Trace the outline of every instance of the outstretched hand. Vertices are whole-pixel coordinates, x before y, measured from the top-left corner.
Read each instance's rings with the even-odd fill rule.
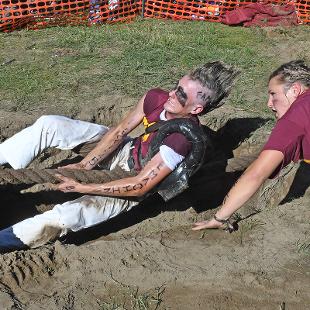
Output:
[[[57,190],[59,190],[66,193],[67,192],[79,192],[79,188],[81,185],[82,184],[73,179],[68,177],[66,177],[60,174],[55,174],[55,177],[62,183],[56,184]]]
[[[212,219],[204,221],[194,223],[194,227],[193,225],[192,230],[196,231],[204,229],[213,229],[220,228],[224,225],[223,224],[217,221],[213,218]]]
[[[85,165],[84,165],[81,163],[73,163],[75,164],[70,164],[63,166],[57,168],[60,169],[72,169],[81,170],[85,169]]]

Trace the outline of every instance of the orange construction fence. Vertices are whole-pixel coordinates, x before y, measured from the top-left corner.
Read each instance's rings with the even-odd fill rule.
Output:
[[[11,31],[22,28],[35,29],[47,26],[58,25],[78,25],[82,24],[87,25],[93,24],[110,23],[129,21],[138,16],[142,16],[146,18],[166,18],[178,20],[204,20],[218,22],[220,17],[224,15],[227,11],[249,4],[259,2],[255,0],[148,0],[53,0],[0,0],[0,31]],[[267,1],[268,3],[279,4],[291,4],[295,6],[296,12],[300,23],[310,23],[310,0],[297,0],[293,1],[277,0]]]

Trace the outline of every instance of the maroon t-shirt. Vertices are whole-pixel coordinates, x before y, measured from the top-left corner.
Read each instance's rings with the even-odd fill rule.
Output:
[[[289,109],[277,122],[267,142],[263,148],[263,150],[276,150],[282,152],[284,156],[283,161],[274,172],[271,177],[276,176],[280,170],[292,161],[296,162],[301,159],[310,160],[310,89],[306,91],[306,92],[299,96]]]
[[[164,105],[169,97],[169,93],[163,90],[159,89],[153,89],[148,92],[144,100],[144,105],[143,107],[146,119],[150,123],[156,122],[160,120],[160,115],[164,109]],[[185,157],[191,149],[192,144],[186,138],[183,134],[179,133],[173,133],[164,138],[163,144],[166,145],[172,149],[177,153]],[[149,146],[152,140],[155,136],[157,132],[152,132],[154,133],[150,133],[146,141],[142,141],[142,137],[138,137],[135,143],[135,150],[133,151],[133,155],[135,163],[135,169],[140,171],[141,167],[138,162],[138,152],[140,151],[143,158],[147,154]],[[199,124],[199,120],[197,116],[193,116],[190,118],[194,123]]]

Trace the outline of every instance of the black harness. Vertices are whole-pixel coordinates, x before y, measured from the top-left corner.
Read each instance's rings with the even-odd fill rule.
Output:
[[[149,133],[154,131],[158,131],[156,135],[151,141],[147,155],[143,159],[142,165],[150,161],[153,156],[158,153],[164,139],[172,133],[178,132],[184,135],[192,144],[192,148],[190,152],[180,164],[157,186],[146,195],[148,196],[153,193],[158,192],[165,201],[168,201],[182,192],[189,187],[189,179],[201,166],[203,164],[206,148],[212,144],[204,133],[202,127],[196,124],[192,120],[181,118],[183,119],[174,119],[157,123],[147,128]]]

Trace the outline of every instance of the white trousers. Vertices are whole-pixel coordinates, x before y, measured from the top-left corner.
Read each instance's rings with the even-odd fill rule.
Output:
[[[93,142],[99,140],[108,131],[108,127],[78,120],[73,120],[63,116],[57,116],[51,115],[49,116],[42,116],[31,126],[26,128],[0,144],[0,152],[10,165],[15,169],[25,168],[33,159],[45,149],[49,147],[55,147],[64,150],[72,149],[78,145],[87,142]]]
[[[75,200],[61,204],[55,205],[53,209],[38,215],[32,218],[26,219],[12,226],[14,234],[25,244],[31,247],[37,247],[65,234],[69,231],[77,231],[97,224],[106,221],[122,212],[130,210],[137,202],[124,199],[99,196],[90,196],[86,195]],[[51,147],[55,147],[61,149],[71,149],[82,143],[98,141],[108,130],[107,127],[86,122],[71,119],[61,116],[42,116],[31,126],[23,130],[7,140],[0,145],[0,152],[12,167],[16,169],[25,167],[41,152],[46,148]],[[129,170],[127,162],[130,153],[131,141],[116,151],[111,163],[110,169],[120,166],[123,170]]]

